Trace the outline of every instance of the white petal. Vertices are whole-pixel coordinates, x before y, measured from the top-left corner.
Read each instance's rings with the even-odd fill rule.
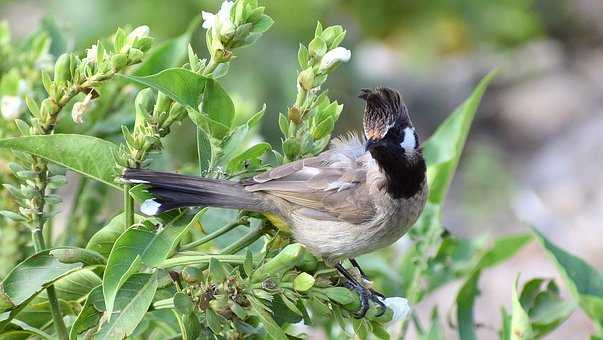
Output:
[[[203,28],[208,29],[212,28],[215,24],[216,16],[212,13],[204,11],[202,11],[203,24],[202,25]]]
[[[395,322],[405,320],[409,315],[411,310],[409,305],[407,299],[400,297],[392,297],[384,299],[384,303],[387,307],[393,311],[393,316],[391,322]]]
[[[217,14],[219,18],[222,22],[226,21],[230,21],[230,16],[232,8],[234,4],[233,2],[229,1],[224,1],[222,4],[220,9]]]
[[[150,216],[156,215],[161,206],[161,204],[153,199],[146,199],[142,204],[140,208],[140,211],[144,214]]]
[[[94,44],[90,48],[86,50],[87,54],[85,60],[90,63],[92,63],[96,62],[97,58],[98,48],[96,44]]]
[[[23,100],[17,96],[13,96],[7,95],[3,96],[0,102],[0,110],[2,115],[5,119],[10,120],[17,118],[20,114],[23,108]]]
[[[342,47],[338,47],[333,49],[328,52],[322,57],[319,69],[322,73],[323,72],[328,70],[335,65],[341,62],[346,62],[350,60],[351,56],[351,51],[346,49]]]
[[[146,25],[142,25],[137,27],[129,34],[129,38],[134,38],[132,39],[140,38],[148,36],[150,32],[150,28]]]

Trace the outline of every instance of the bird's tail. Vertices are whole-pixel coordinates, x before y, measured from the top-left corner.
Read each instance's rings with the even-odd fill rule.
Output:
[[[170,173],[136,169],[127,169],[122,177],[128,183],[145,184],[149,186],[148,190],[155,198],[144,201],[141,207],[141,212],[147,215],[154,215],[177,208],[197,206],[206,206],[249,210],[262,212],[262,200],[258,194],[246,191],[243,185],[237,182]]]

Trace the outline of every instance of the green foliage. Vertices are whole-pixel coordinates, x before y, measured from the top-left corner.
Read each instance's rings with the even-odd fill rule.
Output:
[[[31,232],[34,250],[22,246],[24,255],[3,279],[0,292],[0,337],[82,338],[266,338],[283,339],[303,337],[290,325],[301,322],[323,329],[330,338],[352,337],[389,339],[393,327],[399,328],[403,337],[412,321],[419,339],[442,339],[445,333],[438,308],[434,308],[425,329],[418,315],[389,306],[383,315],[373,301],[366,316],[359,320],[352,318],[361,306],[359,295],[341,285],[338,273],[262,215],[209,208],[192,215],[181,209],[151,219],[134,214],[136,200],[150,198],[143,185],[133,187],[116,180],[124,167],[146,168],[159,163],[170,165],[170,153],[164,150],[166,139],[180,124],[194,126],[197,145],[197,163],[183,166],[182,171],[215,178],[242,180],[282,163],[318,154],[327,146],[344,106],[329,98],[324,87],[330,73],[350,58],[350,51],[340,46],[346,35],[344,27],[318,24],[310,41],[299,46],[295,101],[277,116],[282,136],[281,151],[256,137],[267,106],[248,116],[239,99],[222,86],[219,79],[227,76],[238,49],[255,43],[274,23],[256,0],[239,0],[223,4],[218,14],[203,12],[207,58],[200,58],[190,44],[200,22],[196,18],[182,35],[153,47],[146,25],[130,30],[119,29],[110,37],[101,39],[85,51],[71,51],[57,26],[49,19],[44,20],[43,29],[17,49],[10,40],[7,24],[0,24],[0,97],[8,97],[10,111],[0,121],[0,152],[11,164],[0,172],[5,190],[0,197],[3,230]],[[481,99],[494,75],[488,73],[465,102],[456,109],[423,145],[428,166],[429,202],[411,234],[414,243],[404,255],[400,270],[375,255],[370,266],[395,294],[402,292],[413,307],[440,287],[457,280],[462,283],[455,301],[457,331],[462,339],[476,339],[474,313],[481,272],[512,257],[532,239],[528,234],[506,236],[488,242],[484,239],[462,239],[446,235],[441,220],[443,205]],[[503,310],[502,339],[536,338],[549,334],[569,317],[577,304],[563,299],[554,281],[536,278],[526,282],[520,292],[514,284],[511,315]],[[535,230],[536,238],[556,264],[576,303],[594,320],[599,338],[603,327],[603,273],[557,247]],[[80,181],[66,228],[55,228],[59,188],[67,183],[62,168],[78,173]],[[115,206],[108,186],[120,189],[124,199],[123,212]],[[52,52],[57,61],[37,68]],[[20,239],[18,233],[3,233],[8,241]],[[19,93],[20,84],[27,84],[28,93]],[[63,118],[70,109],[71,119]]]

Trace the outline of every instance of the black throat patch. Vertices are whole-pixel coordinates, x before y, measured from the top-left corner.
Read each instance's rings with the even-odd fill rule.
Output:
[[[385,143],[375,147],[370,150],[372,157],[376,160],[386,177],[387,192],[397,199],[402,198],[407,199],[415,195],[421,190],[422,184],[425,179],[426,168],[426,164],[420,150],[416,150],[412,155],[405,154],[401,147],[395,144]]]

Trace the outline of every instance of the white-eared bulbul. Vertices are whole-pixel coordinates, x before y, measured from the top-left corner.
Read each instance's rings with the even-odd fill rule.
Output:
[[[357,281],[339,262],[347,258],[361,271],[353,257],[390,245],[403,236],[416,221],[425,205],[427,195],[426,166],[420,147],[418,137],[410,119],[407,108],[397,91],[385,87],[373,90],[363,89],[359,97],[366,101],[363,122],[365,142],[354,135],[334,140],[330,149],[318,155],[285,164],[247,180],[238,182],[135,169],[127,169],[122,177],[130,183],[145,183],[155,198],[144,202],[141,209],[143,213],[152,215],[176,208],[196,206],[207,206],[248,210],[263,213],[277,226],[286,223],[292,230],[295,240],[336,268],[346,279],[349,287],[359,292],[363,306],[357,316],[361,317],[367,312],[369,298],[383,307],[382,302],[374,295],[383,296]]]

